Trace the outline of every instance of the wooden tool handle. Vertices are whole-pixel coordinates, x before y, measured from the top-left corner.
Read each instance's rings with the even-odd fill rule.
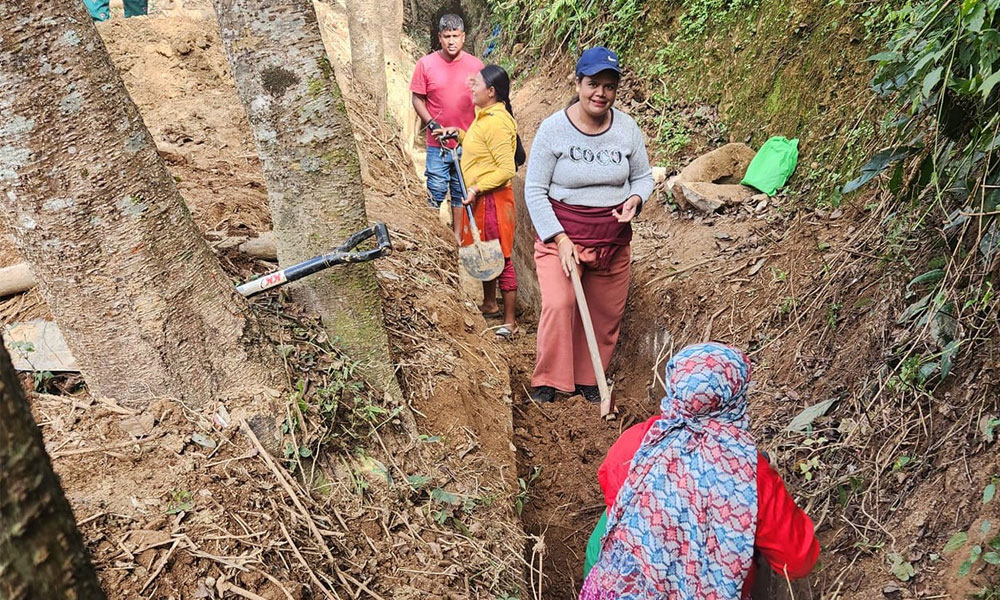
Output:
[[[585,297],[577,268],[574,266],[571,270],[571,278],[576,299],[586,337],[588,348],[601,398],[600,409],[602,418],[607,417],[612,411],[611,395],[607,385],[605,373],[599,352],[588,305]]]

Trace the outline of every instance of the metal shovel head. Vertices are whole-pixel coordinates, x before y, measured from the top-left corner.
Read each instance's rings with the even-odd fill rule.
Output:
[[[499,240],[492,240],[488,241],[476,241],[473,245],[459,247],[459,256],[462,265],[469,275],[478,280],[487,281],[497,278],[503,270],[505,261]]]

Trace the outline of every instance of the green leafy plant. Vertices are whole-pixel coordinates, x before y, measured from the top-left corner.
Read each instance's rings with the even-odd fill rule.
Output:
[[[905,560],[899,553],[891,553],[886,556],[890,564],[890,570],[894,576],[901,581],[905,582],[911,579],[915,574],[915,570],[912,563]]]
[[[49,371],[37,371],[32,374],[34,391],[39,392],[43,392],[47,390],[48,385],[55,377],[53,373]]]
[[[987,518],[981,522],[979,529],[980,539],[990,539],[985,545],[977,544],[970,546],[966,557],[960,564],[957,571],[960,577],[966,577],[982,561],[983,565],[996,566],[1000,565],[1000,535],[989,537],[993,530],[992,524]],[[956,552],[969,545],[970,536],[966,531],[958,531],[950,537],[941,553],[948,554]],[[990,503],[995,496],[1000,477],[993,476],[983,491],[983,504]]]
[[[432,480],[432,478],[427,476],[421,475],[411,475],[407,477],[408,484],[415,489],[420,490],[427,486]]]
[[[832,329],[836,329],[840,318],[840,310],[842,306],[840,303],[828,303],[827,306],[826,321],[828,326]]]
[[[1000,477],[993,476],[989,484],[983,489],[982,504],[989,504],[995,497],[997,490],[998,483],[1000,483]]]
[[[684,11],[679,20],[679,40],[690,40],[701,36],[705,34],[710,25],[729,22],[736,16],[747,13],[748,9],[757,5],[758,0],[687,0],[682,3]]]
[[[900,472],[902,471],[913,462],[913,458],[907,455],[900,455],[896,460],[893,465],[892,470],[894,472]]]
[[[505,34],[509,37],[507,44],[522,43],[536,53],[551,47],[565,47],[575,51],[587,45],[600,44],[614,49],[621,54],[627,54],[635,41],[637,24],[647,9],[645,0],[610,0],[603,2],[592,0],[487,0],[487,4]]]
[[[821,468],[821,462],[819,458],[815,456],[808,459],[804,459],[799,461],[796,466],[806,481],[811,481],[814,477],[815,471]]]
[[[518,478],[519,490],[515,500],[515,511],[520,517],[525,506],[531,499],[530,490],[532,485],[542,473],[542,466],[534,466],[530,474],[527,479],[523,478]]]
[[[170,490],[170,500],[167,507],[166,514],[175,514],[190,511],[193,507],[193,495],[189,491],[177,488]]]

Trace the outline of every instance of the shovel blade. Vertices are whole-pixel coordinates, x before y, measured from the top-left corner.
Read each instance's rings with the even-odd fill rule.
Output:
[[[484,242],[477,242],[469,246],[463,246],[459,248],[459,255],[461,264],[468,274],[479,281],[488,281],[497,278],[503,270],[505,261],[499,240],[491,240]]]

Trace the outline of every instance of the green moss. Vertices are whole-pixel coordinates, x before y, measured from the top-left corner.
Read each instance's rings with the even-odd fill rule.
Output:
[[[783,104],[785,100],[784,92],[781,80],[780,78],[775,81],[774,86],[765,99],[764,106],[765,114],[772,117],[781,113],[784,108]]]
[[[309,96],[316,97],[320,95],[324,92],[325,85],[323,80],[316,78],[308,78],[307,83]]]

